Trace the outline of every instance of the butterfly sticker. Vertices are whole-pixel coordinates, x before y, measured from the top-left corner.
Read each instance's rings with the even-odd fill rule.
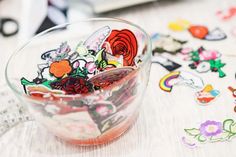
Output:
[[[41,59],[46,61],[49,62],[59,61],[66,58],[67,56],[68,58],[69,53],[71,50],[68,44],[66,43],[68,42],[63,42],[60,46],[59,48],[50,50],[46,52],[41,55]]]

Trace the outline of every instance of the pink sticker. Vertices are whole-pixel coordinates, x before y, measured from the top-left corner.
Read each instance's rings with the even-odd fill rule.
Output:
[[[185,47],[187,48],[184,48],[181,50],[181,54],[186,55],[193,51],[193,49],[189,47]]]

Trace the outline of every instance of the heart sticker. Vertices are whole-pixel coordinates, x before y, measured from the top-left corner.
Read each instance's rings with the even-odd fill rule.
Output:
[[[193,37],[201,39],[204,39],[208,33],[209,32],[207,27],[199,25],[192,25],[194,26],[190,26],[188,30],[192,35]]]

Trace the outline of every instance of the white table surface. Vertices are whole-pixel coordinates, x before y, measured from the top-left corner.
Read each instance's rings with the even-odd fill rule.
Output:
[[[167,1],[160,3],[155,3],[130,9],[127,9],[122,12],[114,12],[106,15],[112,17],[120,17],[131,21],[141,26],[150,33],[154,32],[171,33],[172,35],[181,39],[189,39],[188,45],[196,48],[202,45],[208,48],[213,48],[219,50],[223,55],[222,60],[228,64],[222,69],[226,72],[227,77],[219,79],[216,73],[197,74],[203,78],[205,83],[210,83],[217,89],[221,91],[220,97],[213,103],[208,106],[199,106],[194,100],[194,91],[190,88],[183,86],[174,87],[172,93],[166,93],[160,90],[158,86],[160,78],[168,72],[160,66],[156,64],[152,64],[149,84],[138,121],[135,124],[126,134],[119,139],[107,145],[87,148],[69,145],[57,139],[44,129],[38,126],[33,122],[27,122],[16,127],[0,138],[0,156],[5,157],[73,157],[77,156],[86,157],[159,157],[232,157],[236,156],[236,138],[230,142],[206,143],[195,149],[190,149],[181,143],[181,137],[185,135],[183,129],[194,127],[198,127],[200,123],[209,120],[222,121],[229,118],[236,119],[236,115],[234,111],[233,98],[227,88],[230,85],[236,87],[235,73],[236,71],[236,58],[228,55],[236,55],[236,38],[230,34],[230,30],[236,23],[236,17],[228,22],[222,22],[214,15],[217,9],[227,8],[227,5],[232,4],[232,1],[207,0],[189,0],[177,1]],[[173,33],[167,29],[168,22],[179,18],[187,19],[193,23],[206,25],[210,27],[219,26],[227,33],[229,39],[219,42],[211,42],[194,39],[187,32],[183,33]],[[0,59],[1,63],[0,70],[0,82],[4,84],[4,66],[9,56],[15,48],[17,37],[5,39],[0,37]],[[170,57],[177,62],[183,65],[182,70],[190,71],[186,63],[182,60],[181,56]],[[0,2],[0,14],[2,8]],[[15,0],[6,0],[10,2]]]

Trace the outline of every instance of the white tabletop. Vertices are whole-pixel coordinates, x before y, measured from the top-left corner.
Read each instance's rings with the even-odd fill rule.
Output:
[[[154,3],[130,9],[126,9],[122,12],[117,12],[109,13],[108,16],[116,17],[120,17],[138,24],[150,33],[159,32],[166,34],[170,34],[180,39],[186,39],[189,41],[187,45],[196,48],[203,45],[207,48],[219,50],[222,54],[222,61],[227,64],[223,69],[227,75],[225,78],[219,78],[217,73],[207,73],[201,74],[194,72],[204,80],[205,84],[210,83],[222,93],[217,100],[208,106],[199,106],[194,99],[194,92],[191,88],[184,86],[176,86],[171,93],[162,92],[158,85],[160,78],[169,72],[157,64],[152,64],[150,79],[145,97],[138,120],[130,130],[123,136],[117,140],[107,145],[87,148],[69,145],[58,139],[33,122],[27,122],[14,128],[1,137],[0,142],[0,155],[6,157],[60,157],[73,157],[77,156],[86,157],[155,157],[159,156],[168,157],[218,157],[227,156],[231,157],[236,156],[236,138],[229,142],[207,143],[203,144],[196,148],[192,149],[188,148],[182,143],[181,138],[186,135],[183,129],[197,127],[204,121],[209,120],[222,121],[226,119],[236,119],[236,115],[233,110],[234,106],[232,95],[227,88],[229,86],[236,86],[235,74],[236,60],[232,55],[236,55],[236,37],[232,36],[230,32],[231,28],[236,25],[235,17],[229,21],[225,22],[220,21],[214,14],[219,9],[224,9],[228,7],[233,1],[200,0],[196,1],[186,0],[178,1],[166,1],[159,3]],[[200,40],[192,38],[188,32],[176,33],[171,32],[167,27],[168,22],[178,18],[182,18],[190,21],[195,24],[201,24],[209,26],[211,28],[218,26],[224,30],[228,36],[228,39],[218,42],[212,42]],[[12,51],[14,50],[17,37],[6,39],[0,38],[0,46],[1,50],[0,57],[1,61],[0,72],[0,82],[4,84],[4,78],[3,67]],[[183,65],[180,70],[191,71],[188,66],[188,62],[183,61],[181,55],[169,57],[173,60]]]

